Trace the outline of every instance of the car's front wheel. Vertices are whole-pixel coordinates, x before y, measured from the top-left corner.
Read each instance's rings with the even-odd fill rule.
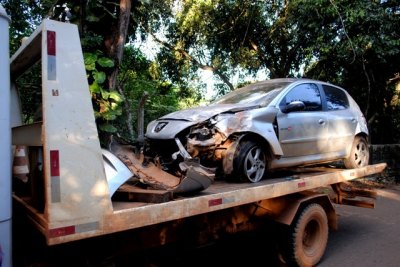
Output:
[[[349,157],[344,160],[344,164],[347,169],[350,169],[363,167],[368,165],[369,163],[369,152],[368,143],[366,139],[364,137],[360,136],[356,136],[353,142],[353,143]]]
[[[253,183],[259,182],[265,175],[266,171],[266,154],[263,148],[256,143],[251,141],[245,141],[240,143],[235,153],[233,164],[233,176],[236,176],[239,181],[249,181]]]

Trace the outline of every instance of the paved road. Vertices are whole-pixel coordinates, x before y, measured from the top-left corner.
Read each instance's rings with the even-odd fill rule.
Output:
[[[378,190],[378,197],[376,203],[375,209],[367,209],[348,206],[338,206],[337,211],[339,215],[339,227],[338,231],[329,233],[330,235],[327,249],[319,267],[334,267],[338,266],[345,267],[356,267],[360,266],[367,267],[375,267],[379,266],[386,267],[400,267],[400,184],[391,188],[390,189]]]

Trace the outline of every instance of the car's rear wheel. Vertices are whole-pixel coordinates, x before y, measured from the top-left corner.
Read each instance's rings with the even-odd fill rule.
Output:
[[[235,153],[233,164],[233,176],[236,176],[239,181],[249,181],[253,183],[259,182],[265,175],[266,171],[266,154],[264,150],[261,146],[256,143],[252,141],[242,141],[239,145]]]
[[[368,143],[366,139],[364,137],[360,136],[356,136],[353,142],[353,143],[349,157],[344,160],[344,164],[347,169],[358,168],[363,167],[369,164],[369,152]]]

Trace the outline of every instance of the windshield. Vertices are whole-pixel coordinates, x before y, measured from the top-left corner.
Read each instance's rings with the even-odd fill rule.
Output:
[[[243,87],[231,92],[220,98],[211,103],[210,105],[223,104],[246,104],[250,103],[258,105],[265,105],[269,104],[272,100],[281,90],[287,86],[291,82],[271,82],[267,81],[253,84]]]

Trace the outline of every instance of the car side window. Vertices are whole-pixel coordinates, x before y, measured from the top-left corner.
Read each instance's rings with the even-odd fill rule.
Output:
[[[347,109],[349,106],[349,102],[347,96],[344,91],[338,88],[327,85],[323,85],[323,88],[325,93],[327,105],[327,109],[330,110],[340,110]]]
[[[285,106],[294,101],[302,101],[305,105],[305,111],[317,111],[322,110],[322,104],[320,92],[317,86],[317,85],[311,83],[307,83],[305,84],[301,84],[295,87],[291,90],[290,90],[281,103],[281,105]]]

